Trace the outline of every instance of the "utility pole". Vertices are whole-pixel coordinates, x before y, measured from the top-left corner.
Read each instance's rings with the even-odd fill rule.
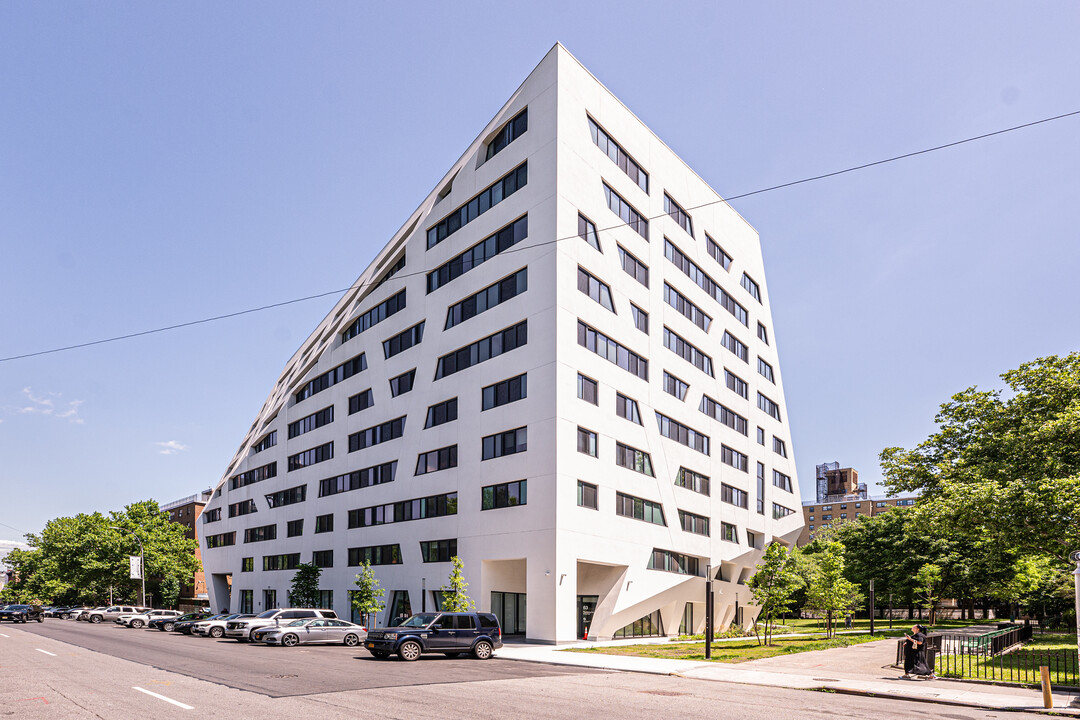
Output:
[[[874,634],[875,610],[875,598],[874,579],[871,578],[869,582],[869,608],[870,614],[869,627],[869,631],[872,636]]]
[[[134,531],[129,530],[115,526],[108,526],[112,529],[118,530],[122,532],[127,532],[134,536],[138,543],[140,548],[140,572],[141,580],[140,607],[145,607],[145,598],[146,594],[145,587],[145,555],[142,541]]]
[[[713,599],[712,576],[712,566],[707,564],[705,609],[705,659],[711,659],[711,643],[713,632]]]

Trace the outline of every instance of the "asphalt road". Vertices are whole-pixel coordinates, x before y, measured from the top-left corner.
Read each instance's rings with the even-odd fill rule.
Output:
[[[284,649],[220,644],[209,640],[55,621],[39,625],[0,625],[0,716],[26,720],[129,720],[134,717],[173,718],[312,718],[332,720],[361,717],[425,719],[474,718],[526,718],[539,720],[583,717],[646,720],[671,717],[746,720],[834,720],[839,717],[860,720],[945,718],[955,720],[1016,717],[1016,713],[990,712],[932,704],[734,684],[667,676],[570,670],[521,661],[426,660],[414,663],[357,661],[355,651],[339,648]],[[314,671],[333,674],[340,665],[361,689],[323,691],[307,686],[302,692],[275,695],[238,688],[247,674],[266,674],[266,662],[276,675],[294,675],[298,678],[273,678],[279,685],[319,683]],[[168,665],[193,666],[200,662],[209,666],[197,674],[159,669]],[[200,661],[194,658],[202,651],[210,654]]]

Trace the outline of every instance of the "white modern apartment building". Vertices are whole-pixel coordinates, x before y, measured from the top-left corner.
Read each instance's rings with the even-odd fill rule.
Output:
[[[347,616],[357,565],[369,559],[389,601],[381,621],[437,607],[455,554],[463,560],[469,595],[480,610],[499,613],[505,632],[544,642],[693,631],[703,629],[706,567],[712,566],[718,625],[751,620],[745,581],[769,541],[794,544],[803,522],[759,237],[752,228],[561,45],[556,44],[288,362],[202,514],[200,533],[211,605],[252,612],[285,604],[295,565],[312,561],[323,567],[324,604]]]

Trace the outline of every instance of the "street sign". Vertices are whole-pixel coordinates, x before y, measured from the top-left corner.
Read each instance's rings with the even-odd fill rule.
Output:
[[[142,570],[139,556],[129,556],[130,572],[130,579],[143,579]]]

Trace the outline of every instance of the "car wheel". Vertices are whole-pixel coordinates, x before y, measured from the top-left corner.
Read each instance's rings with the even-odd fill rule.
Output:
[[[283,636],[281,640],[281,645],[288,647],[293,647],[299,644],[299,639],[297,635],[290,633]]]
[[[44,618],[43,616],[39,616],[37,619],[37,620],[39,623],[43,623],[44,622]]]
[[[94,615],[90,617],[90,622],[94,624],[98,624],[102,622],[102,616],[98,615]]]
[[[407,661],[416,661],[420,657],[422,650],[420,644],[414,641],[407,641],[402,643],[398,649],[398,654],[401,659]]]
[[[209,631],[210,637],[217,639],[222,637],[224,633],[223,629],[219,627],[212,627]]]
[[[145,623],[140,619],[131,620],[130,627],[137,629],[141,629]]]
[[[173,631],[175,627],[175,623],[167,622],[162,625],[161,628],[164,631],[169,631],[169,632]]]
[[[343,638],[344,645],[351,647],[358,645],[359,641],[359,637],[354,634],[348,634]]]
[[[477,659],[484,660],[489,659],[493,653],[493,648],[489,642],[481,640],[482,641],[477,642],[473,649],[473,654]]]

